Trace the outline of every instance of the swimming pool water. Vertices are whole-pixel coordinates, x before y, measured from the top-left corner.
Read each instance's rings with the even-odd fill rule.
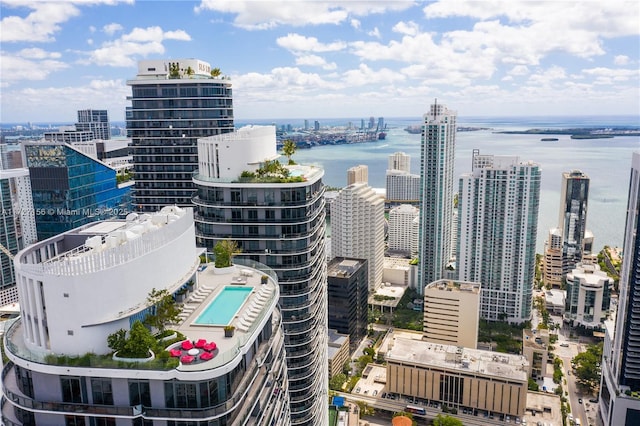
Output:
[[[195,320],[195,324],[206,325],[228,325],[253,289],[245,287],[238,287],[226,286],[208,305]]]

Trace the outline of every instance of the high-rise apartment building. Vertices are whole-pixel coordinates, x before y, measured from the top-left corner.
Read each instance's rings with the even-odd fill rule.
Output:
[[[585,264],[579,263],[566,277],[566,310],[564,315],[565,321],[569,322],[575,327],[579,326],[588,329],[600,330],[603,323],[609,314],[611,291],[613,287],[614,280],[607,275],[597,264]]]
[[[277,160],[275,126],[246,126],[234,132],[200,139],[198,143],[199,171],[194,177],[197,193],[193,200],[195,206],[196,236],[198,245],[210,249],[219,241],[227,239],[236,241],[243,251],[235,257],[256,260],[272,268],[277,274],[280,287],[280,304],[285,335],[292,422],[295,425],[323,425],[328,424],[326,402],[328,389],[327,360],[327,304],[325,242],[325,208],[323,176],[324,171],[316,167],[297,165],[282,166]]]
[[[553,287],[560,288],[563,283],[563,257],[562,252],[563,246],[562,231],[558,228],[553,228],[549,230],[548,238],[545,242],[545,248],[543,262],[543,269],[542,271],[544,284]]]
[[[384,228],[385,224],[384,209],[384,199],[365,183],[355,183],[342,189],[331,205],[331,256],[340,257],[366,259],[368,264],[369,291],[375,291],[382,283],[384,264]]]
[[[448,264],[451,250],[452,215],[455,189],[454,182],[454,161],[457,113],[448,109],[443,105],[435,102],[430,107],[430,112],[424,115],[422,124],[421,149],[420,219],[418,283],[417,287],[419,294],[423,294],[424,286],[442,278],[444,270]]]
[[[118,183],[115,169],[83,153],[72,145],[59,142],[24,142],[22,146],[23,154],[30,177],[38,239],[43,240],[91,222],[117,217],[123,217],[131,211],[131,188],[132,182]]]
[[[640,337],[637,332],[640,328],[640,270],[640,152],[634,152],[632,158],[631,175],[629,183],[628,201],[623,250],[624,255],[620,275],[618,304],[614,331],[610,327],[606,328],[604,342],[599,404],[600,414],[604,424],[608,426],[627,425],[634,425],[640,415],[640,400],[635,394],[640,391]]]
[[[559,218],[559,227],[562,233],[563,239],[563,276],[570,272],[575,268],[576,264],[582,261],[582,257],[584,253],[584,242],[586,230],[588,197],[590,180],[588,176],[579,170],[562,173],[561,196]]]
[[[392,251],[397,251],[404,252],[408,254],[416,254],[418,235],[414,233],[418,230],[415,223],[417,218],[419,218],[419,210],[417,207],[405,204],[403,204],[389,210],[388,231],[388,249]]]
[[[358,183],[363,183],[368,184],[368,166],[364,165],[359,165],[349,168],[347,171],[347,185]]]
[[[532,162],[520,162],[518,157],[506,156],[480,155],[476,150],[473,155],[473,171],[462,175],[459,182],[457,270],[459,280],[478,282],[482,284],[480,317],[487,320],[505,320],[520,323],[530,319],[532,306],[532,293],[535,269],[535,255],[541,176],[540,166]]]
[[[0,278],[0,306],[18,302],[16,283],[13,262],[13,258],[21,248],[37,241],[37,236],[33,203],[28,169],[18,169],[0,170],[0,207],[2,211],[0,218],[0,264],[2,268]]]
[[[15,260],[21,315],[6,331],[3,350],[10,361],[2,371],[2,423],[9,425],[119,424],[138,425],[167,424],[290,425],[289,399],[278,287],[275,273],[263,265],[251,264],[236,265],[229,275],[202,271],[196,248],[192,210],[170,206],[152,214],[130,214],[126,220],[112,220],[89,224],[35,244],[19,252]],[[120,351],[114,353],[111,337],[123,329],[130,340],[138,321],[156,312],[157,305],[149,304],[148,297],[153,291],[162,290],[174,298],[191,287],[189,314],[171,327],[187,339],[171,338],[153,348],[148,358],[125,358]],[[235,325],[233,338],[225,337],[225,325]],[[229,284],[237,277],[243,277],[243,286]],[[226,315],[215,307],[224,304]],[[79,357],[87,363],[77,363]]]
[[[192,174],[198,168],[197,139],[233,131],[234,124],[231,81],[225,78],[211,76],[211,65],[198,59],[179,59],[175,60],[149,60],[139,61],[137,78],[126,82],[132,87],[131,106],[127,108],[127,130],[133,153],[135,187],[133,197],[135,208],[140,211],[155,211],[165,205],[190,206],[195,190],[192,180]]]
[[[387,170],[395,170],[409,172],[411,171],[411,157],[403,152],[397,152],[388,156],[388,165]]]
[[[368,297],[369,293],[367,260],[363,259],[353,259],[337,257],[328,262],[327,272],[328,304],[331,308],[328,313],[328,328],[349,336],[351,351],[355,351],[367,332],[368,318]]]
[[[78,111],[78,121],[75,125],[78,131],[88,131],[93,133],[94,139],[108,140],[111,139],[111,135],[110,124],[107,110],[101,110],[87,109]]]
[[[444,280],[440,280],[429,284],[425,287],[424,296],[423,339],[430,342],[476,349],[478,332],[479,318],[480,284],[476,283]]]

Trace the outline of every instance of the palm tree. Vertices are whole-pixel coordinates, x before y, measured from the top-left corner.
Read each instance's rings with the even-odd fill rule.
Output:
[[[292,140],[288,139],[284,141],[284,142],[282,150],[284,154],[288,159],[288,164],[291,165],[296,163],[291,159],[291,158],[293,154],[295,154],[297,147],[296,143]]]
[[[220,76],[221,75],[221,71],[220,68],[216,68],[218,67],[214,68],[210,71],[211,77],[215,78]]]
[[[195,74],[195,71],[190,66],[188,66],[185,72],[188,76],[193,76],[191,75]]]

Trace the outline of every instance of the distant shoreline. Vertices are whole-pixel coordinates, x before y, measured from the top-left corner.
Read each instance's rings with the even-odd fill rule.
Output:
[[[509,134],[524,134],[547,135],[571,135],[572,139],[588,139],[611,138],[615,136],[640,136],[640,128],[630,127],[604,127],[602,128],[577,128],[555,129],[535,129],[521,130],[499,131],[495,131],[492,133]]]

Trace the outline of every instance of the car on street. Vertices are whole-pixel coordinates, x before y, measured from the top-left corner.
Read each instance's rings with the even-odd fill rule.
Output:
[[[598,399],[596,398],[592,398],[594,399],[589,399],[589,402],[594,403],[598,403]]]
[[[583,402],[582,398],[579,398],[578,400],[579,404],[582,404]]]
[[[569,347],[569,344],[567,343],[561,343],[560,346],[563,347]]]

